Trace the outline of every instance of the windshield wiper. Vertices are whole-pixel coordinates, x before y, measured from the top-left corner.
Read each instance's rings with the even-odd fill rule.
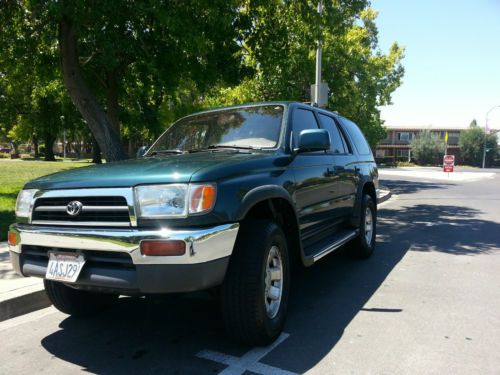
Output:
[[[208,146],[208,149],[216,149],[220,148],[231,149],[246,149],[250,150],[257,149],[251,146],[247,146],[229,145],[220,145],[214,144],[216,145],[212,145]]]
[[[170,150],[166,149],[167,150],[156,150],[152,152],[145,156],[153,156],[159,154],[183,154],[187,152],[178,149],[174,149]]]
[[[255,150],[256,148],[249,146],[226,145],[225,145],[211,145],[206,148],[197,149],[193,149],[188,151],[189,153],[217,151],[218,150],[226,150],[224,149],[237,151],[240,150]]]

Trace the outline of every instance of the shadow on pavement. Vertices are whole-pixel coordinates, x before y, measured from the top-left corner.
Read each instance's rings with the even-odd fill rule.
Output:
[[[458,255],[474,255],[490,252],[492,248],[500,248],[500,224],[490,221],[478,219],[477,217],[481,212],[471,207],[419,204],[411,207],[403,207],[398,210],[380,210],[381,218],[380,222],[385,227],[391,228],[391,233],[396,232],[401,236],[407,237],[412,242],[412,250],[421,251],[435,251]]]
[[[288,339],[260,361],[266,364],[299,373],[309,371],[330,352],[341,338],[346,328],[359,311],[394,316],[405,313],[404,306],[379,306],[365,305],[409,249],[421,251],[439,251],[451,254],[476,254],[489,251],[491,247],[500,247],[500,224],[477,219],[478,211],[464,207],[422,205],[396,209],[380,209],[379,214],[379,240],[376,252],[370,259],[360,261],[352,259],[342,252],[327,257],[313,267],[299,271],[294,279],[287,323],[285,329],[290,335]],[[150,300],[126,298],[120,299],[117,307],[99,316],[83,320],[69,317],[60,323],[60,330],[42,339],[43,348],[60,359],[76,364],[88,371],[101,374],[132,373],[206,374],[220,372],[225,366],[195,357],[198,351],[208,349],[240,357],[250,349],[236,345],[226,338],[216,300],[204,294],[187,296],[170,296],[160,300]],[[418,189],[439,189],[438,183],[429,188],[420,182]]]
[[[451,186],[455,186],[455,184],[450,183],[428,182],[419,182],[404,180],[399,180],[381,179],[379,182],[390,189],[392,194],[398,194],[396,195],[406,194],[410,194],[418,192],[423,190],[440,189],[445,189]]]

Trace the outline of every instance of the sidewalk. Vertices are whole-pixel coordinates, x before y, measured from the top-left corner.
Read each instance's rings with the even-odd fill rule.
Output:
[[[7,242],[0,242],[0,321],[2,321],[21,315],[43,308],[50,306],[50,303],[44,291],[42,279],[29,277],[27,278],[19,276],[12,270]]]

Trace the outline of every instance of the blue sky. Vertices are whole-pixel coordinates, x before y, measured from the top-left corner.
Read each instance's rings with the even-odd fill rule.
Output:
[[[392,42],[396,41],[406,48],[403,64],[406,70],[402,85],[393,95],[393,105],[380,108],[386,125],[435,126],[467,126],[475,117],[480,126],[484,126],[486,112],[492,107],[500,104],[500,0],[372,0],[372,7],[379,12],[377,23],[379,31],[379,43],[382,50],[387,51]],[[490,128],[500,128],[500,107],[491,112],[489,119]]]

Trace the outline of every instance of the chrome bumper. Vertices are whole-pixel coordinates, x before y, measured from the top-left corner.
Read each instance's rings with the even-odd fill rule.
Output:
[[[167,228],[155,230],[147,229],[102,229],[55,227],[44,227],[25,224],[13,224],[9,229],[17,234],[17,242],[16,246],[8,245],[11,252],[22,254],[22,245],[29,245],[49,247],[54,249],[107,251],[114,252],[126,252],[130,255],[134,264],[139,265],[153,265],[157,264],[176,265],[187,265],[203,263],[231,256],[240,224],[235,223],[200,229],[181,229],[172,230]],[[162,239],[181,240],[186,243],[186,254],[179,256],[145,256],[140,253],[140,241],[149,239]]]

